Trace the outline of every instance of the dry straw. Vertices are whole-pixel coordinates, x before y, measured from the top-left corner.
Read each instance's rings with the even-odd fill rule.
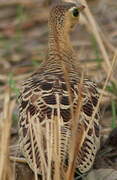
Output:
[[[7,86],[6,88],[4,99],[4,101],[3,114],[1,119],[0,120],[0,180],[13,180],[13,178],[10,166],[9,157],[9,146],[10,134],[10,130],[12,122],[12,115],[15,104],[15,100],[10,100],[10,90]]]

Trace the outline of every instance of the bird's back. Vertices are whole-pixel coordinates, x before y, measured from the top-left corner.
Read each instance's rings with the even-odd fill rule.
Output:
[[[47,149],[45,149],[47,145],[48,138],[51,144],[51,138],[53,131],[50,127],[49,132],[50,136],[51,137],[47,137],[47,129],[48,125],[52,127],[51,123],[57,118],[57,125],[59,122],[60,133],[61,139],[60,150],[61,162],[65,167],[67,166],[66,162],[69,158],[68,152],[71,134],[71,124],[73,119],[72,114],[72,109],[74,114],[77,108],[79,95],[80,94],[79,89],[80,83],[80,79],[76,72],[69,73],[70,75],[68,82],[62,69],[53,69],[52,71],[48,71],[44,66],[41,70],[33,75],[24,83],[22,91],[19,99],[20,103],[20,120],[19,124],[20,128],[19,133],[20,131],[20,142],[24,155],[27,159],[28,162],[32,169],[34,169],[33,158],[33,152],[32,148],[31,141],[34,141],[35,160],[37,165],[38,172],[41,174],[42,173],[41,162],[41,156],[40,151],[44,149],[45,151],[45,159],[47,159]],[[80,158],[78,161],[78,167],[81,172],[85,172],[91,166],[94,159],[97,148],[99,145],[99,127],[98,120],[99,118],[97,114],[96,114],[92,124],[89,130],[82,147],[81,152],[78,152]],[[85,79],[83,83],[82,101],[82,105],[80,115],[80,122],[76,125],[82,124],[85,130],[87,130],[89,124],[93,113],[98,101],[98,96],[99,96],[94,83]],[[40,143],[38,138],[41,134],[41,150],[40,147]],[[36,131],[31,127],[36,125]],[[38,132],[41,128],[42,132]],[[40,133],[37,136],[36,132]],[[31,140],[31,133],[33,138]]]

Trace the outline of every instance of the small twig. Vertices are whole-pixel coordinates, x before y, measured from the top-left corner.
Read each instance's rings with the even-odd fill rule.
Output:
[[[90,22],[90,25],[93,27],[91,29],[99,45],[99,47],[105,60],[106,64],[110,70],[111,68],[111,66],[108,55],[105,48],[99,33],[99,29],[98,25],[93,16],[90,10],[86,1],[84,0],[82,0],[86,7],[84,11],[89,22],[88,24],[88,27]]]
[[[101,31],[101,27],[100,30],[99,28],[100,34],[104,42],[107,47],[107,48],[111,50],[111,52],[115,53],[117,51],[117,47],[116,49],[109,41],[107,36],[109,35],[104,36],[106,35]]]
[[[25,159],[25,158],[16,157],[14,156],[10,156],[10,161],[11,161],[19,163],[26,163],[27,164],[26,160]]]

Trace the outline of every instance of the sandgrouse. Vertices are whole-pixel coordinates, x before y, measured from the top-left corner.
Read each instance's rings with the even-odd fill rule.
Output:
[[[91,167],[94,161],[96,153],[99,147],[100,139],[99,116],[97,111],[92,120],[92,116],[98,103],[99,94],[95,83],[85,78],[83,79],[82,86],[82,93],[79,89],[81,78],[81,70],[75,53],[70,41],[69,33],[79,21],[79,16],[80,12],[84,7],[83,5],[74,3],[62,3],[57,5],[56,5],[51,9],[48,23],[49,29],[48,52],[47,58],[42,63],[38,70],[27,79],[24,81],[19,98],[19,132],[21,149],[27,162],[34,172],[36,168],[38,174],[43,174],[43,169],[47,169],[51,165],[53,170],[55,167],[55,160],[54,155],[58,159],[60,166],[58,168],[62,169],[66,172],[69,165],[70,140],[74,132],[72,132],[73,115],[78,107],[78,100],[81,95],[82,103],[80,110],[80,115],[77,122],[78,129],[83,126],[84,133],[88,131],[80,148],[76,154],[77,155],[75,163],[78,170],[82,173],[87,172]],[[78,139],[82,137],[80,136],[75,138]]]

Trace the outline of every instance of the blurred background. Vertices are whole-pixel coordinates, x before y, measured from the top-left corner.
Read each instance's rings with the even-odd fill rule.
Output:
[[[1,137],[1,152],[5,152],[9,151],[7,147],[3,149],[4,138],[7,138],[6,145],[9,145],[9,137],[10,139],[10,146],[18,144],[18,135],[17,131],[18,117],[17,105],[18,106],[17,98],[19,94],[19,89],[23,80],[27,78],[30,74],[38,68],[42,60],[47,57],[48,39],[48,26],[47,24],[49,11],[51,7],[55,2],[59,2],[59,0],[0,0],[0,128],[0,132],[7,133],[5,137]],[[85,70],[87,76],[98,84],[100,93],[102,91],[105,81],[111,70],[112,63],[113,59],[115,61],[111,75],[104,91],[103,92],[103,97],[101,103],[101,114],[102,136],[102,140],[108,137],[109,134],[112,129],[117,127],[117,59],[116,55],[117,51],[117,0],[86,0],[88,7],[81,16],[80,23],[73,33],[71,35],[72,42],[79,60],[80,64]],[[114,160],[113,168],[117,170],[117,157],[115,162]],[[84,0],[80,1],[84,3]],[[117,151],[115,155],[117,156]]]

